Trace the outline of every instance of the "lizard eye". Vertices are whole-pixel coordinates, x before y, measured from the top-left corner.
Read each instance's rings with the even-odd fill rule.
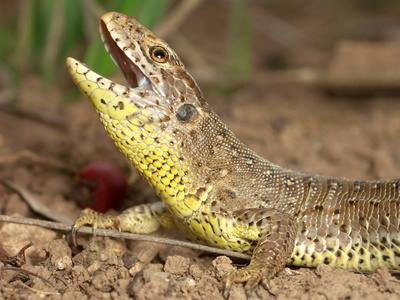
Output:
[[[157,62],[162,63],[166,62],[168,58],[168,53],[163,47],[157,46],[156,47],[152,47],[150,50],[150,54],[152,59]]]

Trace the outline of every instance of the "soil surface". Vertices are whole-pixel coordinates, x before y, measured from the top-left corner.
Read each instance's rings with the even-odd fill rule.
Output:
[[[298,85],[284,84],[276,86],[247,83],[236,88],[223,89],[207,86],[202,89],[206,99],[233,131],[253,150],[277,164],[301,170],[333,176],[364,179],[400,178],[400,102],[398,96],[377,95],[364,97],[331,96],[319,89]],[[219,281],[226,272],[247,264],[243,261],[178,247],[97,237],[78,236],[78,246],[74,247],[69,239],[53,231],[37,227],[3,223],[0,228],[0,242],[10,255],[14,255],[31,240],[35,245],[26,251],[26,263],[21,268],[41,276],[34,276],[14,270],[0,270],[0,299],[36,299],[40,298],[63,299],[223,299]],[[66,89],[45,87],[39,78],[28,76],[23,81],[18,107],[32,111],[62,123],[46,123],[0,111],[0,178],[7,178],[27,190],[50,209],[74,220],[81,210],[74,200],[72,192],[76,175],[83,166],[96,161],[112,162],[129,174],[127,162],[108,138],[89,103],[84,99],[70,103],[62,101]],[[316,269],[298,268],[286,268],[271,281],[271,291],[258,286],[251,299],[400,299],[400,280],[383,268],[374,274],[359,274],[343,270],[336,270],[322,265]],[[334,46],[337,41],[328,34],[318,40],[327,48],[306,46],[290,51],[290,66],[310,66],[329,69],[329,62],[335,59]],[[215,14],[225,15],[222,1],[215,7],[202,6],[183,32],[194,43],[198,43],[199,36],[204,35],[204,51],[211,49],[217,54],[223,46],[210,40],[205,27],[212,26]],[[39,218],[17,193],[0,184],[0,209],[2,214]],[[108,213],[115,214],[127,207],[158,199],[146,184],[139,178],[129,189],[128,197],[121,206]],[[320,22],[318,26],[302,18],[290,20],[315,37],[328,25]],[[263,67],[260,56],[273,53],[279,47],[273,40],[270,46],[257,47],[254,72],[259,72]],[[234,284],[229,299],[245,299],[243,284]],[[184,239],[179,232],[160,230],[156,235]],[[371,60],[364,59],[357,63],[369,71]],[[393,65],[398,64],[399,58],[393,54]],[[204,25],[203,17],[209,17],[211,21]],[[215,29],[215,37],[224,34]],[[348,63],[352,62],[356,57],[348,57]],[[198,35],[186,33],[197,30]],[[42,277],[51,282],[51,287]]]

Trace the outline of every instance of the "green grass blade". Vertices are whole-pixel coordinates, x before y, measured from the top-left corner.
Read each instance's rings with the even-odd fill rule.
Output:
[[[247,0],[234,0],[233,6],[230,15],[228,27],[228,36],[227,40],[228,46],[228,52],[226,66],[227,64],[227,71],[237,77],[247,77],[250,73],[252,46],[252,19],[247,7]]]

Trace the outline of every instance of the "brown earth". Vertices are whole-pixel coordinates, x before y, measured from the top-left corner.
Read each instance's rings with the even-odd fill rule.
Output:
[[[262,86],[249,84],[236,89],[225,90],[207,87],[203,90],[207,100],[236,134],[256,152],[274,162],[284,166],[327,175],[364,179],[400,178],[400,102],[397,96],[374,96],[366,98],[331,97],[317,89],[303,87],[298,85]],[[43,228],[4,223],[0,228],[0,242],[12,256],[31,240],[36,244],[26,252],[27,262],[22,268],[42,276],[64,291],[63,295],[39,278],[10,270],[0,270],[0,299],[48,298],[55,299],[128,299],[172,299],[176,298],[195,299],[222,299],[219,281],[226,272],[247,262],[213,255],[184,248],[155,244],[124,241],[98,237],[78,237],[78,248],[52,231]],[[62,102],[62,93],[59,89],[45,88],[38,78],[27,77],[23,83],[18,107],[36,112],[63,122],[65,126],[55,126],[0,111],[0,178],[7,178],[27,189],[40,201],[51,209],[74,219],[81,210],[72,199],[72,188],[75,176],[81,167],[93,161],[107,161],[115,163],[128,173],[127,163],[106,135],[87,100],[70,103]],[[259,286],[251,299],[400,299],[400,281],[385,269],[368,275],[333,269],[323,265],[316,269],[286,268],[272,280],[270,293]],[[16,193],[0,184],[0,209],[2,214],[39,218]],[[157,199],[150,188],[139,179],[129,190],[129,197],[118,211],[129,206]],[[325,51],[301,48],[291,56],[294,65],[304,54],[310,62],[313,51],[317,67],[329,56]],[[230,299],[245,299],[242,284],[236,284],[232,287]],[[176,232],[160,231],[158,235],[184,238]],[[20,151],[30,151],[40,159],[28,158]],[[200,19],[193,18],[193,27],[199,28]],[[200,8],[210,15],[213,9]],[[393,64],[398,63],[398,57],[393,56]],[[370,61],[365,59],[365,69]]]

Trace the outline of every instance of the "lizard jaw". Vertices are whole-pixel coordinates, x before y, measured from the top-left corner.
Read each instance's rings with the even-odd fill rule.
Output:
[[[129,87],[136,90],[154,90],[149,80],[145,75],[136,65],[124,52],[117,44],[111,36],[109,30],[106,25],[102,18],[100,21],[100,31],[102,40],[107,51],[114,62],[119,68],[122,72],[127,81]]]
[[[129,119],[142,109],[147,108],[155,108],[147,113],[151,115],[153,120],[165,120],[167,117],[164,111],[164,107],[160,105],[160,97],[149,79],[134,62],[131,58],[127,56],[111,35],[110,30],[106,25],[109,20],[105,19],[113,16],[109,13],[104,15],[100,22],[100,32],[106,49],[115,63],[122,71],[127,81],[126,85],[119,84],[100,75],[92,70],[85,64],[75,59],[68,57],[66,62],[68,70],[73,80],[95,109],[97,113],[101,114],[101,119],[106,115],[116,120]],[[157,113],[153,110],[157,107]]]

